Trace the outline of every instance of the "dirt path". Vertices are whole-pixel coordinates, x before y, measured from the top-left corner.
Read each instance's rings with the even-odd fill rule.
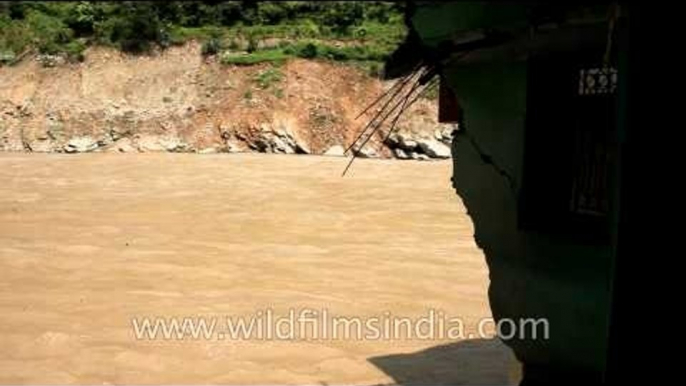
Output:
[[[472,225],[449,184],[450,164],[358,159],[346,178],[339,177],[347,160],[340,158],[265,155],[111,154],[58,155],[0,154],[0,319],[0,383],[158,383],[331,384],[428,383],[511,384],[515,365],[509,351],[495,341],[480,339],[458,342],[448,339],[275,341],[271,340],[136,340],[132,319],[145,317],[222,316],[247,316],[268,308],[283,316],[290,309],[326,309],[333,314],[369,318],[385,314],[418,319],[433,308],[471,324],[490,315],[486,298],[487,271],[482,255],[472,240]]]

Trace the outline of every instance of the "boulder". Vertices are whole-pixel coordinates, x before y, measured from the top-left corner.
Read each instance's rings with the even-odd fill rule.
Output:
[[[432,158],[441,158],[443,159],[451,157],[451,149],[447,146],[441,142],[431,139],[423,139],[418,142],[418,146],[423,152],[423,153]]]
[[[271,138],[271,142],[270,145],[274,153],[294,154],[295,150],[288,141],[277,136]]]
[[[399,146],[399,138],[397,133],[396,133],[389,136],[385,139],[385,144],[392,148],[395,148]]]
[[[378,154],[374,148],[370,146],[367,146],[355,151],[356,156],[362,158],[374,158],[378,157]]]
[[[444,128],[441,133],[442,139],[443,142],[450,143],[452,142],[452,132],[457,129],[457,125],[456,124],[454,129],[449,127]]]
[[[155,136],[146,135],[142,135],[137,137],[136,142],[138,149],[143,152],[156,152],[165,151],[164,147],[158,142]]]
[[[394,154],[396,158],[401,159],[407,159],[411,158],[406,152],[399,148],[395,148],[393,151]]]
[[[274,130],[274,134],[282,138],[292,138],[292,135],[285,130],[281,128]]]
[[[66,64],[66,58],[62,55],[55,55],[43,54],[37,56],[37,60],[42,66],[47,67],[54,67]]]
[[[229,153],[236,153],[241,151],[241,149],[237,143],[231,141],[227,141],[226,144],[226,151]]]
[[[406,151],[413,151],[417,148],[418,144],[418,142],[417,141],[410,138],[406,135],[398,135],[397,140],[398,138],[398,146],[402,149]]]
[[[267,153],[271,152],[272,148],[269,139],[261,136],[257,138],[254,142],[250,143],[249,146],[253,149],[259,151],[257,152]]]
[[[82,137],[75,137],[70,140],[62,149],[67,153],[77,153],[90,152],[98,148],[98,142],[92,138],[87,136]]]
[[[159,142],[162,147],[167,151],[172,152],[182,151],[187,148],[186,144],[178,137],[168,137],[167,136],[159,138]]]
[[[309,147],[305,144],[301,142],[297,142],[295,147],[296,153],[301,154],[311,154],[311,151]]]
[[[185,144],[181,138],[173,136],[140,135],[137,139],[136,143],[140,151],[147,152],[175,152],[188,150],[187,144]]]
[[[281,124],[279,129],[277,129],[274,131],[280,138],[284,139],[289,146],[293,149],[295,153],[300,154],[309,154],[312,152],[306,142],[301,139],[297,134],[292,131],[290,127]]]
[[[345,149],[340,145],[335,145],[331,147],[327,150],[327,151],[323,153],[323,155],[328,156],[345,156]]]
[[[217,149],[214,147],[208,147],[210,148],[205,148],[198,151],[199,154],[213,154],[217,153]]]

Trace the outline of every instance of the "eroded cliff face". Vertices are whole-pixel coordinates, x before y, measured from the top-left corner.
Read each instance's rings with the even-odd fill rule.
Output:
[[[390,85],[373,78],[352,67],[320,61],[293,60],[281,66],[266,64],[250,66],[229,66],[220,64],[215,58],[203,58],[198,44],[191,43],[149,56],[130,56],[107,48],[91,48],[83,63],[47,65],[38,57],[28,58],[15,66],[0,68],[0,151],[58,152],[90,152],[94,151],[127,152],[167,151],[176,152],[253,152],[335,154],[338,147],[346,148],[357,136],[374,111],[356,120],[356,116]],[[436,102],[422,99],[411,108],[398,123],[400,136],[384,144],[385,133],[379,132],[363,149],[363,156],[425,159],[448,157],[451,127],[437,123]]]

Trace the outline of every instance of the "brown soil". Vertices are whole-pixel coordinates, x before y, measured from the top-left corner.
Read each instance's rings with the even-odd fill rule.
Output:
[[[312,153],[321,154],[334,145],[348,146],[371,115],[355,120],[356,116],[389,85],[368,76],[357,68],[329,62],[292,59],[279,69],[284,78],[262,89],[254,79],[272,65],[236,66],[220,64],[217,58],[202,58],[198,43],[191,43],[150,56],[130,56],[107,48],[93,48],[87,51],[85,62],[46,68],[35,58],[27,58],[16,66],[0,68],[0,150],[46,152],[60,151],[72,137],[88,136],[100,142],[100,149],[113,148],[118,140],[126,138],[144,152],[145,142],[151,139],[171,138],[183,143],[182,151],[198,151],[209,148],[225,152],[228,142],[235,142],[239,150],[249,150],[248,146],[265,130],[286,129],[308,145]],[[435,102],[421,99],[398,125],[403,130],[433,132],[438,126]],[[368,144],[387,156],[391,153],[381,146],[379,135]]]

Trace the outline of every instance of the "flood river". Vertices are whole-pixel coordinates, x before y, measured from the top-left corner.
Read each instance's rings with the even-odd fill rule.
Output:
[[[193,383],[198,384],[351,384],[430,383],[506,384],[516,382],[516,367],[509,349],[487,336],[438,336],[441,331],[401,338],[383,328],[385,321],[406,318],[415,328],[422,318],[460,318],[466,332],[490,314],[487,298],[488,273],[481,250],[474,245],[472,224],[450,184],[451,163],[358,159],[346,177],[340,177],[347,159],[331,157],[242,154],[80,154],[0,154],[0,383],[119,384]],[[289,322],[280,325],[282,336],[228,337],[227,320],[260,320],[261,332],[268,329],[267,313],[281,320],[292,320],[291,312],[304,330],[324,325],[324,313],[362,323],[365,337],[286,336]],[[141,323],[159,320],[216,323],[209,335],[197,337],[141,335]],[[369,321],[378,320],[375,330]]]

